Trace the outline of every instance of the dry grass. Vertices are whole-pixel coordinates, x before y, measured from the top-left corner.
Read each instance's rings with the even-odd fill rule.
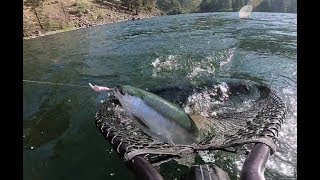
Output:
[[[63,31],[79,28],[86,27],[98,24],[119,22],[120,21],[130,20],[133,18],[141,18],[139,19],[155,16],[161,15],[161,12],[159,10],[155,9],[149,13],[141,13],[138,15],[134,15],[132,13],[117,9],[113,7],[100,3],[95,0],[45,0],[41,7],[36,8],[37,13],[41,24],[43,28],[42,29],[36,17],[34,12],[28,7],[24,6],[23,13],[23,27],[24,37],[29,37],[40,36],[44,34],[51,33],[54,31],[58,32]]]

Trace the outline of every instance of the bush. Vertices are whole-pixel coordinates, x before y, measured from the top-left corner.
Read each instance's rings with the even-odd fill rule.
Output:
[[[88,12],[88,11],[84,5],[85,4],[79,3],[77,3],[77,2],[72,5],[72,6],[76,8],[74,10],[70,10],[69,13],[77,16],[80,17],[84,14],[87,14]]]

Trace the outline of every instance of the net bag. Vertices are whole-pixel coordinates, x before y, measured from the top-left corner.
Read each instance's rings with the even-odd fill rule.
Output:
[[[102,134],[110,143],[121,158],[125,161],[131,161],[135,156],[139,156],[151,163],[156,163],[163,162],[170,159],[177,159],[206,150],[212,151],[217,150],[223,150],[236,153],[244,152],[248,153],[255,143],[263,143],[269,146],[272,154],[276,152],[276,139],[285,115],[286,111],[285,105],[275,92],[266,86],[248,81],[231,81],[229,82],[218,82],[209,84],[180,86],[163,88],[151,91],[165,99],[185,109],[186,113],[194,113],[203,116],[212,121],[214,129],[214,135],[209,136],[199,143],[190,145],[173,145],[153,139],[144,133],[137,127],[128,113],[121,106],[119,102],[115,97],[111,96],[102,103],[98,109],[95,118],[96,125]]]

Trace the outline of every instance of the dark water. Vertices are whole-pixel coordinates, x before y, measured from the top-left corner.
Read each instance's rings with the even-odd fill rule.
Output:
[[[277,153],[268,160],[266,172],[267,179],[296,179],[296,119],[297,113],[296,109],[297,29],[297,14],[265,13],[253,13],[250,20],[238,20],[238,13],[209,13],[159,17],[150,19],[93,27],[24,41],[23,78],[29,80],[55,82],[81,85],[85,86],[89,83],[113,87],[117,84],[129,84],[137,87],[150,89],[179,84],[200,82],[208,79],[223,78],[247,79],[268,84],[274,89],[285,102],[288,110],[288,114],[279,136],[279,148]],[[93,180],[104,179],[133,179],[133,175],[118,158],[95,126],[94,117],[98,104],[108,96],[104,93],[95,93],[87,87],[79,87],[23,82],[23,147],[23,175],[25,180],[89,179]],[[213,155],[209,156],[204,155],[206,161],[212,161],[227,171],[232,179],[237,179],[240,170],[245,157],[240,155],[233,155],[217,152]],[[170,167],[164,167],[163,172],[169,177],[174,178],[177,171]]]

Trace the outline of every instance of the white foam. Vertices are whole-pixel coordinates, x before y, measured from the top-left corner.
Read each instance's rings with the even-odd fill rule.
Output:
[[[176,70],[178,69],[180,65],[177,58],[179,56],[174,55],[170,55],[166,58],[159,57],[154,60],[156,61],[154,61],[150,64],[154,67],[153,70],[152,76],[154,77],[158,77],[158,73],[162,71],[169,71]]]
[[[220,68],[225,65],[229,63],[233,57],[234,52],[234,48],[230,48],[232,49],[229,49],[226,56],[220,63]]]
[[[199,114],[205,117],[210,118],[215,117],[217,113],[215,110],[214,105],[222,104],[224,101],[228,99],[229,88],[225,82],[223,82],[219,84],[214,86],[214,88],[211,88],[201,92],[196,92],[189,96],[187,100],[187,102],[184,108],[186,112],[193,111],[192,113]],[[218,90],[219,92],[221,94],[218,94]],[[216,98],[219,97],[219,99]]]
[[[283,91],[284,94],[293,95],[295,93],[292,89],[286,88],[284,88]]]
[[[214,154],[209,152],[210,151],[199,151],[198,153],[200,157],[201,157],[204,162],[209,163],[214,163],[215,161]]]
[[[211,62],[209,61],[204,61],[204,60],[200,62],[191,62],[191,66],[192,70],[187,76],[188,78],[192,79],[201,75],[202,74],[211,75],[209,74],[214,74],[215,72],[215,68]]]

